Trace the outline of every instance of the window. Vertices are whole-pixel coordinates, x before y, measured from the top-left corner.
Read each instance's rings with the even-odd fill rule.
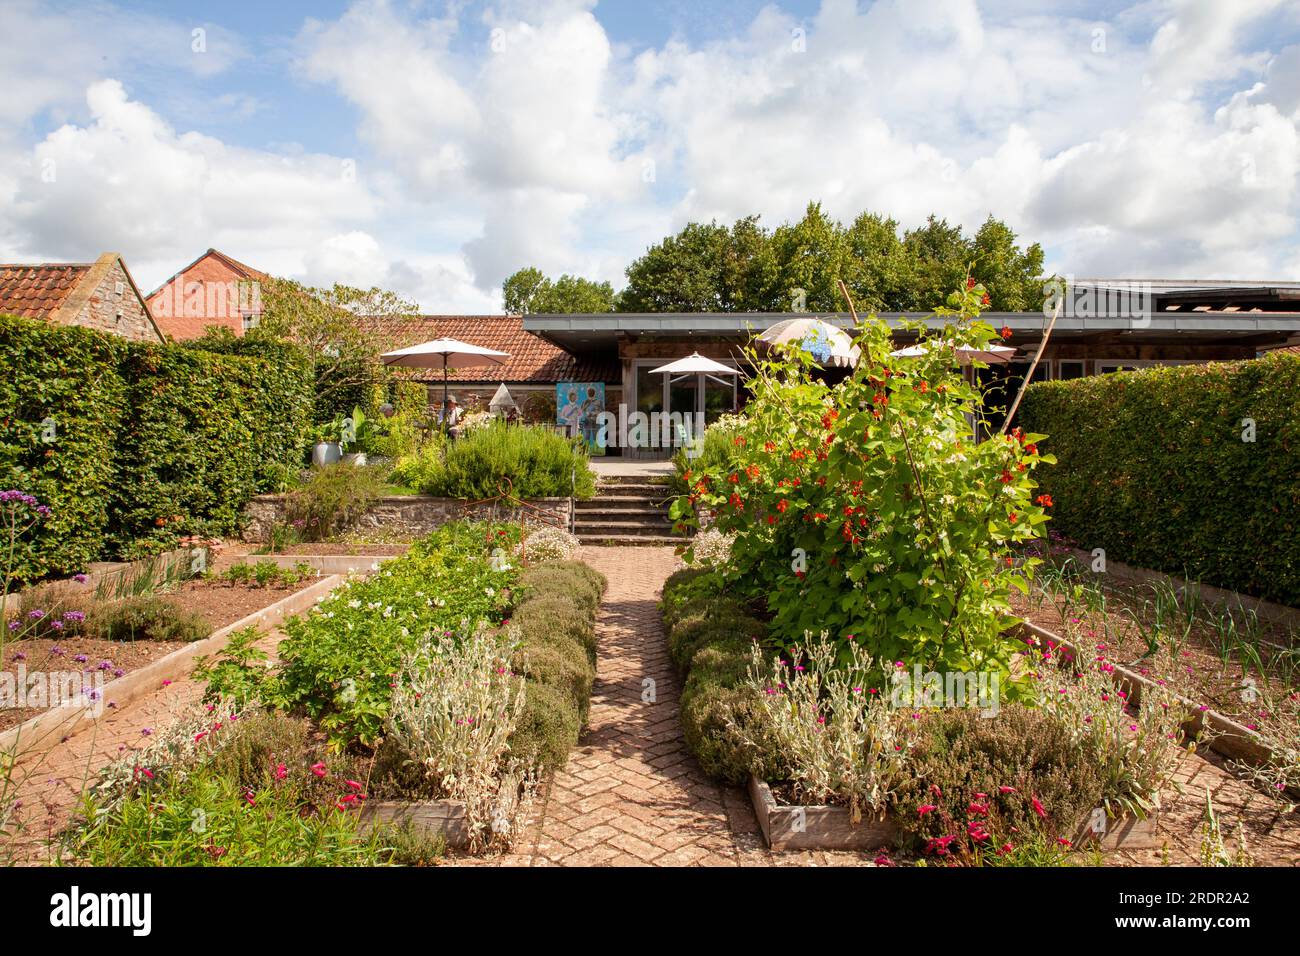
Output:
[[[1080,360],[1059,360],[1057,363],[1057,379],[1062,380],[1070,380],[1084,377],[1084,362]]]
[[[259,317],[253,313],[243,313],[241,317],[242,323],[242,328],[245,333],[257,327],[259,323]]]

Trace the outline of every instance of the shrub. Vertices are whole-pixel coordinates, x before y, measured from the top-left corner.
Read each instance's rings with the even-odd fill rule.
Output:
[[[684,741],[708,775],[733,783],[744,783],[752,773],[766,780],[787,780],[788,768],[774,738],[760,693],[746,685],[754,642],[765,632],[762,623],[744,614],[740,604],[717,594],[722,582],[716,574],[698,569],[685,569],[670,576],[663,588],[663,606],[670,655],[685,675],[680,707]]]
[[[521,544],[520,555],[530,561],[570,560],[578,550],[579,544],[577,537],[561,528],[545,525],[530,532]]]
[[[194,642],[208,637],[213,630],[203,616],[185,608],[173,598],[160,596],[143,595],[112,602],[97,609],[92,618],[95,634],[98,638],[114,641],[148,640]]]
[[[916,358],[896,357],[892,328],[876,318],[860,323],[855,341],[862,354],[851,375],[832,387],[812,375],[812,355],[797,349],[756,361],[746,419],[732,435],[732,468],[700,463],[682,472],[690,490],[671,503],[675,522],[698,527],[701,512],[712,513],[712,527],[734,538],[723,574],[731,592],[766,600],[777,640],[796,642],[806,633],[827,630],[845,660],[850,644],[864,648],[877,663],[901,660],[929,671],[991,671],[1001,673],[1006,690],[1023,694],[1010,669],[1020,643],[1007,635],[1012,587],[1026,587],[1026,572],[1037,560],[1022,558],[1020,544],[1035,537],[1048,515],[1034,497],[1035,473],[1051,456],[1038,455],[1034,435],[1018,431],[975,444],[969,416],[981,416],[982,393],[964,378],[953,347],[987,347],[998,334],[978,317],[983,290],[975,284],[949,298],[953,306],[937,310],[942,330],[917,322],[904,324],[927,345]]]
[[[1056,504],[1055,528],[1087,548],[1104,548],[1108,557],[1300,607],[1300,408],[1294,398],[1300,391],[1300,357],[1276,353],[1260,360],[1150,369],[1033,385],[1027,390],[1020,414],[1027,429],[1049,434],[1043,443],[1062,463],[1042,483]],[[1254,423],[1253,441],[1243,440],[1247,418]]]
[[[849,645],[847,662],[837,660],[836,648],[824,631],[817,639],[809,635],[792,650],[790,659],[765,662],[762,650],[753,648],[748,687],[759,695],[767,718],[762,739],[749,740],[742,732],[741,739],[755,750],[765,745],[770,737],[786,759],[796,800],[804,804],[847,803],[853,823],[867,813],[880,815],[907,778],[907,722],[901,721],[885,696],[869,685],[875,662],[853,642]]]
[[[594,662],[596,657],[596,641],[593,623],[593,611],[579,607],[571,597],[552,593],[534,595],[519,606],[512,614],[511,622],[518,627],[528,644],[556,641],[570,641],[584,649],[588,658]]]
[[[1153,687],[1146,689],[1134,705],[1126,692],[1117,688],[1111,678],[1113,667],[1100,652],[1091,661],[1052,667],[1050,658],[1035,670],[1041,707],[1061,724],[1074,744],[1076,760],[1094,763],[1102,780],[1101,804],[1110,817],[1129,816],[1146,817],[1159,808],[1160,792],[1173,773],[1179,753],[1175,745],[1183,741],[1182,725],[1191,715],[1187,707],[1172,695]]]
[[[519,578],[519,586],[527,594],[533,594],[539,597],[554,597],[571,596],[576,604],[584,610],[594,612],[599,604],[605,588],[605,579],[599,572],[582,562],[566,561],[552,561],[524,569]]]
[[[11,596],[6,602],[11,610],[13,625],[9,621],[1,622],[9,627],[5,635],[14,638],[34,638],[65,639],[86,633],[93,625],[92,619],[95,609],[92,588],[72,582],[62,581],[36,587],[19,592],[16,603]]]
[[[529,683],[525,698],[525,705],[510,740],[510,752],[524,763],[550,769],[561,768],[578,740],[582,725],[582,719],[578,708],[570,696],[563,690],[554,686],[533,681]]]
[[[260,697],[266,686],[268,654],[257,646],[263,635],[255,626],[249,626],[231,634],[225,646],[218,651],[215,662],[210,663],[205,655],[196,658],[192,674],[195,679],[206,682],[205,702],[224,698],[239,706]]]
[[[426,494],[474,500],[494,497],[508,490],[520,498],[573,496],[587,499],[595,494],[595,485],[583,443],[569,440],[544,427],[524,426],[495,422],[470,431],[446,446],[444,454],[435,455],[422,451],[416,461],[400,460],[393,476]]]
[[[379,469],[342,462],[337,462],[315,470],[308,481],[288,494],[285,503],[284,519],[304,540],[315,541],[328,539],[351,528],[383,494],[385,482]]]
[[[492,560],[501,542],[512,549],[518,542],[518,526],[458,522],[445,525],[412,545],[405,555],[386,561],[374,575],[349,581],[302,617],[292,618],[282,627],[287,636],[280,646],[281,668],[268,698],[286,708],[299,708],[319,722],[337,748],[356,743],[372,747],[382,735],[392,693],[393,678],[423,635],[458,629],[471,629],[479,622],[500,623],[510,606],[518,571]]]
[[[591,662],[584,647],[576,642],[562,638],[549,637],[544,644],[539,641],[517,648],[510,660],[511,669],[533,682],[553,687],[563,692],[576,702],[580,721],[585,723],[590,705],[590,697],[595,676],[595,667]]]
[[[1013,704],[990,719],[964,708],[942,710],[924,717],[910,758],[911,770],[896,799],[897,817],[906,833],[926,841],[927,848],[941,856],[974,849],[1003,850],[1040,837],[1050,843],[1059,837],[1071,840],[1092,810],[1102,805],[1103,781],[1095,761],[1076,747],[1067,728],[1049,713]]]
[[[518,724],[525,702],[526,682],[509,669],[509,638],[504,639],[480,625],[472,633],[439,636],[422,643],[403,663],[389,712],[384,747],[394,751],[387,759],[407,769],[400,777],[418,798],[451,799],[465,804],[470,848],[478,848],[507,835],[527,772],[526,764],[509,757],[509,739]]]

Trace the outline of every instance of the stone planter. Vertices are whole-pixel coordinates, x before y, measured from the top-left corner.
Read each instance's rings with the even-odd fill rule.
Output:
[[[345,463],[357,466],[363,466],[367,464],[367,454],[358,452],[356,453],[349,453],[343,454],[341,460]]]

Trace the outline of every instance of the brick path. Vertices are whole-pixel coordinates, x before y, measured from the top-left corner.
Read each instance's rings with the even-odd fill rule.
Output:
[[[766,850],[746,793],[739,789],[720,785],[706,777],[685,746],[679,720],[680,681],[669,658],[658,604],[664,580],[677,563],[671,547],[586,547],[579,556],[606,575],[610,584],[597,620],[598,663],[588,727],[565,767],[553,774],[513,852],[484,862],[501,865],[626,866],[861,865],[870,861],[862,854],[814,852],[774,855]]]

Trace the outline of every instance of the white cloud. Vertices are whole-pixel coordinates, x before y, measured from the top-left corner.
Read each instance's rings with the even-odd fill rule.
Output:
[[[203,248],[214,245],[264,268],[314,281],[388,285],[436,312],[496,309],[500,279],[525,264],[620,282],[626,263],[688,220],[762,215],[768,225],[799,216],[812,198],[843,219],[869,208],[918,226],[931,211],[972,229],[991,213],[1049,249],[1049,267],[1075,273],[1283,278],[1300,264],[1300,15],[1282,0],[1137,0],[1098,19],[1085,2],[980,4],[972,0],[826,0],[806,22],[770,5],[727,38],[701,41],[686,33],[649,50],[612,42],[593,0],[500,0],[489,9],[454,3],[432,17],[422,5],[359,0],[336,19],[306,22],[292,50],[296,76],[353,108],[363,149],[354,171],[328,150],[240,146],[165,123],[161,105],[127,96],[137,51],[192,83],[175,95],[195,98],[199,80],[248,58],[241,40],[214,27],[208,35],[211,60],[194,60],[188,26],[93,3],[54,15],[18,0],[0,14],[22,13],[21,29],[0,35],[0,123],[0,254],[71,259],[117,246],[142,276],[163,278]],[[274,81],[254,92],[224,90],[211,101],[232,118],[254,121],[277,109]],[[40,180],[45,160],[55,161],[56,182]],[[53,62],[40,51],[54,44],[66,53]]]

